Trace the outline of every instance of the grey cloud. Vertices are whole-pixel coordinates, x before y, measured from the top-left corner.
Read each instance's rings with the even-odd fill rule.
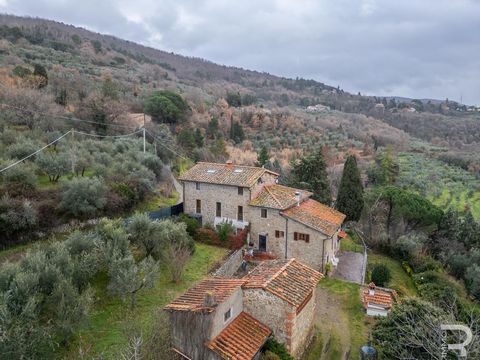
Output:
[[[392,1],[388,0],[306,0],[302,1],[272,0],[255,1],[193,0],[138,0],[134,2],[123,0],[95,1],[87,0],[80,2],[61,0],[7,0],[6,5],[0,5],[0,10],[11,13],[43,17],[83,26],[162,49],[192,56],[198,56],[220,63],[254,69],[284,76],[311,78],[355,92],[359,91],[370,94],[459,99],[461,93],[466,103],[480,103],[480,90],[478,58],[480,54],[480,2],[473,0]]]

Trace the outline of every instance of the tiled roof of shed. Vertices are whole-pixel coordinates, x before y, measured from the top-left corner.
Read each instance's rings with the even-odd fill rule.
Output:
[[[204,306],[204,301],[206,293],[212,293],[216,303],[221,303],[225,300],[238,288],[246,281],[242,279],[232,279],[212,277],[201,281],[189,289],[182,295],[173,301],[164,308],[165,310],[188,311],[201,311],[210,312],[214,310],[213,307]]]
[[[267,338],[272,332],[268,327],[251,316],[244,312],[242,312],[217,336],[207,344],[207,347],[220,355],[223,359],[240,360],[250,360],[254,358],[265,342]]]
[[[330,236],[334,235],[337,230],[345,219],[346,215],[334,209],[320,203],[312,199],[308,199],[300,204],[299,206],[294,206],[280,213],[285,216]]]
[[[370,295],[368,290],[363,291],[363,302],[365,309],[369,304],[381,306],[387,309],[390,309],[393,305],[393,299],[391,294],[390,293],[379,290],[375,290],[374,295]]]
[[[264,261],[243,278],[248,281],[242,287],[246,289],[261,288],[281,298],[296,307],[299,307],[309,295],[323,276],[321,273],[301,263],[294,258],[289,260],[278,260]]]
[[[312,193],[304,190],[301,190],[281,185],[276,184],[274,185],[268,185],[264,186],[262,190],[255,198],[250,201],[250,205],[254,206],[265,207],[283,210],[295,205],[297,201],[295,195],[296,191],[300,193],[300,200],[302,201],[306,199],[312,195]]]
[[[199,162],[182,175],[178,180],[218,184],[247,187],[252,186],[261,176],[267,172],[274,175],[279,175],[271,171],[260,167],[259,167],[214,163]]]

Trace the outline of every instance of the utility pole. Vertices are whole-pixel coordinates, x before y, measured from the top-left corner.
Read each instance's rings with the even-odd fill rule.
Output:
[[[145,120],[145,113],[143,113],[143,151],[145,154],[146,150],[146,137]]]
[[[71,169],[73,175],[75,172],[75,141],[74,132],[74,128],[72,128],[71,131]]]

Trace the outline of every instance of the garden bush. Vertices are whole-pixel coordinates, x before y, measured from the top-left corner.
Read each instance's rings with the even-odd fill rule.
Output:
[[[378,286],[382,287],[387,286],[391,278],[391,274],[389,268],[384,264],[377,264],[373,269],[371,275],[371,281],[375,283]]]

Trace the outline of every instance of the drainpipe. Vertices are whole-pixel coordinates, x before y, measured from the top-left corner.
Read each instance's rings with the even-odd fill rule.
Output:
[[[285,235],[285,259],[289,258],[287,257],[288,249],[288,219],[284,219],[286,220]]]
[[[325,242],[326,241],[329,239],[331,239],[333,242],[333,236],[329,236],[331,237],[328,237],[324,239],[323,238],[322,249],[322,274],[324,271],[324,260]]]

